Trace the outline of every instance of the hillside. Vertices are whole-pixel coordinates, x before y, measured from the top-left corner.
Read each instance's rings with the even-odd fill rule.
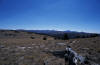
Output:
[[[68,39],[81,38],[88,38],[100,36],[100,34],[94,33],[81,32],[66,30],[68,31],[63,31],[49,30],[21,30],[23,31],[36,33],[44,35],[47,35],[52,36],[59,39],[63,39],[64,35],[67,34],[68,38]]]
[[[62,40],[56,39],[53,37],[46,35],[37,34],[30,32],[21,31],[7,30],[0,30],[0,65],[45,65],[43,64],[50,65],[65,65],[65,62],[64,57],[60,57],[48,52],[49,51],[50,51],[54,52],[59,51],[63,52],[68,44],[69,45],[73,48],[71,49],[75,50],[78,53],[83,56],[88,57],[89,62],[90,60],[91,65],[96,65],[96,64],[100,65],[100,37],[88,38],[80,38],[76,39]],[[87,65],[89,65],[88,63]]]

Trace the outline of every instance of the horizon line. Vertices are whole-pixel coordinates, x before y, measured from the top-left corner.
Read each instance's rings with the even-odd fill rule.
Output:
[[[99,32],[93,32],[81,31],[69,30],[63,30],[51,29],[0,29],[1,30],[45,30],[58,31],[66,31],[77,32],[90,33],[95,33],[100,34]]]

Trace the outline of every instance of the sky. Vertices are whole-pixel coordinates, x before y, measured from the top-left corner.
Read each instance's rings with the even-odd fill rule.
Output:
[[[0,0],[0,29],[19,29],[36,30],[69,30],[83,32],[91,32],[100,33],[100,0]]]

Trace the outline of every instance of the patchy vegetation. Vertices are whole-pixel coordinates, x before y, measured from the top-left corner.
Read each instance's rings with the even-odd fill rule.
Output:
[[[33,34],[29,34],[26,32],[22,31],[18,31],[18,33],[16,33],[13,31],[8,31],[4,30],[6,31],[0,31],[0,65],[65,65],[65,60],[63,56],[64,55],[60,56],[59,57],[58,51],[61,51],[61,54],[63,54],[62,50],[63,51],[64,51],[66,47],[66,45],[70,45],[74,51],[75,51],[79,54],[85,57],[90,61],[85,63],[87,63],[87,65],[92,65],[96,64],[100,65],[100,37],[94,37],[93,35],[93,38],[80,38],[76,39],[62,40],[56,39],[55,41],[55,38],[45,35],[36,34],[32,33]],[[17,35],[15,37],[11,37],[12,35],[5,36],[5,34],[13,34]],[[67,36],[65,36],[65,39],[67,39]],[[47,37],[45,38],[48,38],[44,40],[43,38]],[[53,52],[54,53],[49,53],[49,52]]]

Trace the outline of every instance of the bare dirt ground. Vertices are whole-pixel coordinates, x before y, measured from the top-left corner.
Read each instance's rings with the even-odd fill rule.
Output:
[[[95,63],[99,65],[100,65],[100,37],[90,38],[78,39],[62,40],[56,40],[52,37],[49,36],[36,34],[32,33],[24,32],[8,31],[0,31],[0,65],[45,65],[43,64],[50,65],[65,65],[65,61],[63,57],[58,57],[52,54],[53,53],[48,53],[44,51],[55,51],[59,50],[61,51],[65,50],[66,46],[66,45],[70,45],[72,48],[74,50],[78,53],[83,56],[87,56],[90,61],[93,65],[93,62],[95,65]],[[43,38],[46,37],[46,39]]]

